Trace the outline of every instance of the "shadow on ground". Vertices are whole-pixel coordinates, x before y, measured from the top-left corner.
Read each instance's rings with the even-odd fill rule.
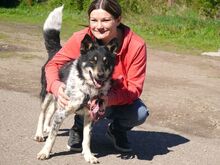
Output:
[[[110,155],[115,155],[120,158],[123,159],[134,159],[147,160],[151,160],[157,155],[163,155],[173,151],[169,149],[169,148],[183,144],[189,142],[190,140],[180,135],[169,133],[163,132],[143,131],[133,130],[128,133],[129,141],[130,141],[132,146],[133,152],[129,153],[125,153],[121,154],[121,153],[115,150],[110,140],[105,136],[107,124],[106,122],[99,122],[94,126],[93,130],[93,134],[91,143],[92,152],[95,153],[96,157],[104,157]],[[58,156],[73,154],[75,153],[71,151],[62,151],[58,153],[54,153],[51,157]],[[68,136],[68,129],[61,129],[58,135],[59,136]]]

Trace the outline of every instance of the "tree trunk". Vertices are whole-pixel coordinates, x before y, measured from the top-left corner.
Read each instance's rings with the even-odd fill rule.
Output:
[[[30,6],[32,6],[33,2],[32,0],[27,0],[27,4]]]
[[[167,2],[167,6],[170,7],[174,4],[175,0],[168,0]]]

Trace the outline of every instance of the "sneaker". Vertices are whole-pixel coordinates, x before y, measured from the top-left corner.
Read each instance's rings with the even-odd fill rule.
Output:
[[[115,130],[112,128],[112,124],[111,123],[109,125],[108,124],[107,135],[109,138],[113,143],[114,147],[118,150],[122,152],[131,152],[132,150],[130,146],[130,143],[128,142],[127,135],[126,131],[121,131]]]
[[[67,147],[70,151],[74,151],[81,152],[82,150],[83,133],[83,132],[84,131],[80,130],[74,126],[69,130],[69,137]]]

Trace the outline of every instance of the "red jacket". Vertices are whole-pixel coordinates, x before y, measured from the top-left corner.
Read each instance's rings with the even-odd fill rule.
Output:
[[[117,105],[130,104],[140,96],[142,92],[146,73],[146,64],[147,60],[146,45],[143,39],[141,38],[133,32],[128,27],[123,25],[123,41],[122,45],[117,54],[116,59],[116,65],[113,73],[112,78],[114,82],[111,89],[108,94],[108,105]],[[79,57],[80,53],[80,48],[81,42],[84,37],[86,33],[92,36],[91,32],[89,28],[86,28],[78,32],[75,32],[62,48],[46,66],[45,73],[46,71],[47,84],[47,88],[48,92],[52,92],[56,97],[57,95],[58,89],[61,84],[59,80],[58,73],[59,68],[67,62],[71,60],[71,59],[75,59]]]

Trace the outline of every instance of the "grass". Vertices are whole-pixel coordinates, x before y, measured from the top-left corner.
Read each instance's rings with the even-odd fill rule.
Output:
[[[7,59],[5,58],[17,57],[18,54],[14,52],[12,52],[0,51],[0,58]]]
[[[0,39],[6,39],[7,37],[7,35],[3,34],[0,32]]]
[[[220,46],[220,21],[210,20],[204,20],[196,18],[187,18],[179,16],[163,16],[157,15],[159,16],[151,16],[143,20],[137,18],[129,20],[128,23],[138,33],[145,38],[148,43],[153,47],[162,49],[175,51],[180,53],[182,52],[186,52],[194,54],[199,54],[204,51],[216,51]]]
[[[148,47],[181,53],[195,54],[199,54],[204,51],[217,51],[220,47],[220,21],[214,20],[206,20],[199,18],[195,12],[185,10],[181,16],[177,11],[168,13],[167,15],[145,15],[130,13],[125,14],[123,22],[129,26],[146,40]],[[0,21],[14,22],[31,24],[38,25],[42,26],[44,21],[51,10],[50,8],[46,7],[46,5],[36,5],[32,7],[20,7],[13,9],[8,9],[0,8]],[[61,34],[61,38],[68,39],[71,34],[75,31],[82,29],[84,27],[81,25],[87,25],[87,17],[86,13],[82,12],[73,12],[69,10],[64,10],[63,23]]]

